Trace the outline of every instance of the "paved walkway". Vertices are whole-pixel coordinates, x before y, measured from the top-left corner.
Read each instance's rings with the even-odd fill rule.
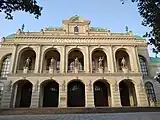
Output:
[[[6,116],[8,115],[4,116],[0,116],[0,120],[160,120],[160,111],[159,113],[157,112],[150,112],[146,113],[148,112],[142,113],[144,112],[140,113],[140,112],[138,113],[114,113],[98,114],[63,114],[47,115],[16,115]]]

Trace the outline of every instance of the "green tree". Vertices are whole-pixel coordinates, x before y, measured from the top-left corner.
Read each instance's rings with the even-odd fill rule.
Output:
[[[0,0],[0,12],[2,12],[6,14],[5,18],[8,19],[13,19],[13,17],[12,13],[16,11],[22,11],[27,12],[34,15],[36,19],[37,18],[42,15],[41,14],[42,7],[41,7],[38,5],[37,4],[36,0]]]
[[[158,54],[159,51],[160,53],[160,0],[131,0],[132,2],[136,2],[137,4],[137,5],[139,12],[143,19],[142,24],[142,25],[147,26],[151,28],[151,31],[147,32],[145,32],[147,33],[143,36],[148,38],[148,44],[153,45],[154,45],[153,52],[157,54]],[[123,4],[127,0],[121,0]]]

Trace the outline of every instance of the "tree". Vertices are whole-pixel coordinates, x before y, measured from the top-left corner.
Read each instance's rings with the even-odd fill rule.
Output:
[[[146,26],[151,27],[151,31],[147,32],[145,32],[147,33],[143,36],[148,38],[148,44],[153,45],[154,45],[153,52],[157,54],[158,54],[159,51],[160,53],[160,0],[131,0],[132,2],[136,2],[137,4],[137,5],[139,12],[143,19],[142,24],[142,25]],[[123,4],[127,0],[121,0]]]
[[[4,12],[6,14],[5,18],[8,19],[13,19],[12,13],[16,11],[24,11],[29,13],[35,15],[35,18],[37,18],[42,15],[41,14],[42,7],[38,6],[36,0],[0,0],[0,12]]]

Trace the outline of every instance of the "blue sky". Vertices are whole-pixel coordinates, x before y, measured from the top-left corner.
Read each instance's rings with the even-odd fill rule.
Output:
[[[83,18],[91,21],[91,26],[98,27],[103,27],[108,29],[112,31],[113,32],[125,32],[125,26],[129,26],[129,30],[133,31],[134,34],[142,36],[145,32],[149,30],[149,29],[141,25],[142,18],[140,16],[138,12],[138,10],[135,3],[131,3],[130,1],[126,2],[123,6],[120,1],[121,0],[38,0],[39,4],[44,7],[43,8],[42,15],[38,20],[34,18],[34,16],[24,12],[17,12],[13,14],[15,19],[11,20],[6,20],[4,14],[0,12],[0,26],[1,28],[0,33],[0,37],[6,36],[10,34],[15,33],[18,28],[21,28],[22,24],[25,24],[25,31],[40,31],[41,28],[49,27],[53,26],[54,27],[60,27],[61,25],[62,20],[67,19],[74,15],[78,15],[83,17]],[[150,56],[154,56],[154,54],[150,54]]]

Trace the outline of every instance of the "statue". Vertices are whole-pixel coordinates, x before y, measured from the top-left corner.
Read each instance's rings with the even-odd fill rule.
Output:
[[[74,63],[74,67],[77,68],[78,68],[78,65],[79,61],[77,57],[76,56]]]
[[[28,68],[29,68],[29,65],[31,61],[29,57],[25,60],[25,66],[23,67]]]
[[[55,64],[55,60],[52,56],[50,63],[50,67],[53,68],[54,68]]]
[[[125,68],[126,66],[126,61],[124,57],[123,57],[121,62],[122,68]]]
[[[102,61],[103,63],[103,58],[101,56],[99,59],[99,68],[103,68],[103,66]]]

